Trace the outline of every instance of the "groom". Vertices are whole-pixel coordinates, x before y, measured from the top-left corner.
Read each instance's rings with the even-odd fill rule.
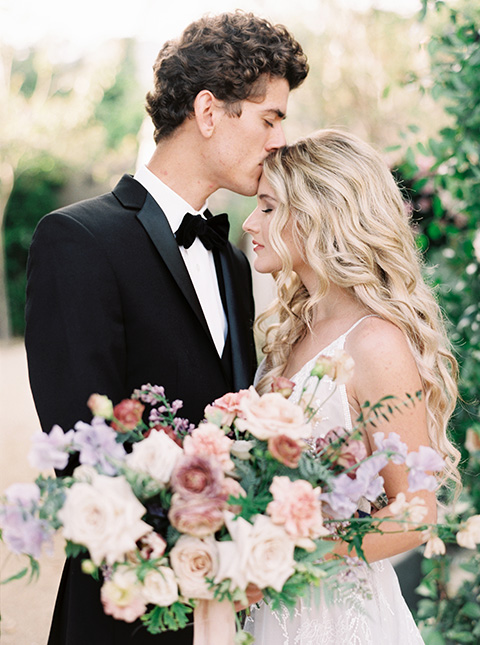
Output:
[[[48,432],[55,423],[67,431],[77,420],[90,418],[86,403],[91,393],[107,394],[116,404],[146,382],[164,386],[168,400],[183,399],[181,415],[196,423],[202,418],[205,405],[227,392],[249,387],[256,365],[251,327],[254,314],[250,271],[246,258],[226,241],[226,217],[212,218],[205,200],[220,187],[245,195],[255,195],[267,153],[285,144],[281,121],[285,116],[289,91],[301,84],[308,70],[302,48],[285,29],[241,11],[198,20],[188,27],[178,41],[165,43],[154,66],[155,87],[147,96],[147,110],[154,124],[156,148],[151,160],[132,177],[125,174],[111,193],[52,212],[39,223],[32,242],[28,269],[26,342],[31,386],[43,430]],[[191,628],[153,637],[137,622],[131,625],[103,614],[98,583],[81,571],[77,560],[66,561],[48,645],[188,644],[192,639]]]

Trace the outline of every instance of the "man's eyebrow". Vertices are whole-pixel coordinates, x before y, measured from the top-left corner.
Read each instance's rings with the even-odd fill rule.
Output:
[[[286,116],[280,109],[276,108],[266,108],[268,109],[264,110],[264,114],[271,113],[269,114],[274,114],[277,116],[282,120],[286,118]]]

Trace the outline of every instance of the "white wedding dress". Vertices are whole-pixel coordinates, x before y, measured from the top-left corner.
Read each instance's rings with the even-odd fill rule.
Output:
[[[423,640],[402,595],[396,574],[389,560],[381,560],[368,565],[362,562],[355,567],[354,584],[342,593],[340,589],[328,603],[322,598],[319,604],[300,598],[292,615],[286,607],[280,612],[271,611],[265,602],[251,608],[251,614],[246,619],[244,630],[254,636],[255,645],[424,645]],[[352,419],[345,385],[336,386],[328,377],[324,377],[320,383],[316,394],[315,407],[320,406],[322,421],[314,426],[314,436],[324,436],[329,429],[340,426],[348,430],[352,429]],[[318,356],[322,354],[331,356],[336,350],[344,348],[346,337],[366,316],[358,321],[351,328],[313,358],[291,379],[297,385],[290,399],[297,402],[302,388]],[[320,405],[330,395],[325,405]],[[257,374],[261,374],[262,364]]]

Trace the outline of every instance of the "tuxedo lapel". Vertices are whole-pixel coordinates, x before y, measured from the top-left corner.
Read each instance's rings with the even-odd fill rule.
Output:
[[[176,241],[164,213],[151,195],[147,193],[144,204],[137,216],[165,263],[174,279],[195,313],[206,333],[211,338],[210,332],[198,298],[183,260]]]
[[[235,281],[235,276],[232,269],[228,247],[220,250],[220,257],[225,287],[226,308],[231,344],[233,375],[233,381],[234,391],[247,387],[250,382],[250,377],[248,365],[248,359],[245,340],[242,336],[242,309],[239,305],[238,299],[242,297],[241,290],[237,288]]]

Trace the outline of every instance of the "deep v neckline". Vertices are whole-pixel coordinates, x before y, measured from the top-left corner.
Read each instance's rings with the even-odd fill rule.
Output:
[[[350,332],[354,330],[361,322],[367,318],[372,317],[378,317],[374,314],[368,314],[357,320],[347,331],[340,335],[323,348],[316,354],[302,365],[289,379],[290,380],[295,382],[296,377],[304,370],[306,366],[313,362],[321,355],[326,352],[336,343],[343,338],[346,338]]]

